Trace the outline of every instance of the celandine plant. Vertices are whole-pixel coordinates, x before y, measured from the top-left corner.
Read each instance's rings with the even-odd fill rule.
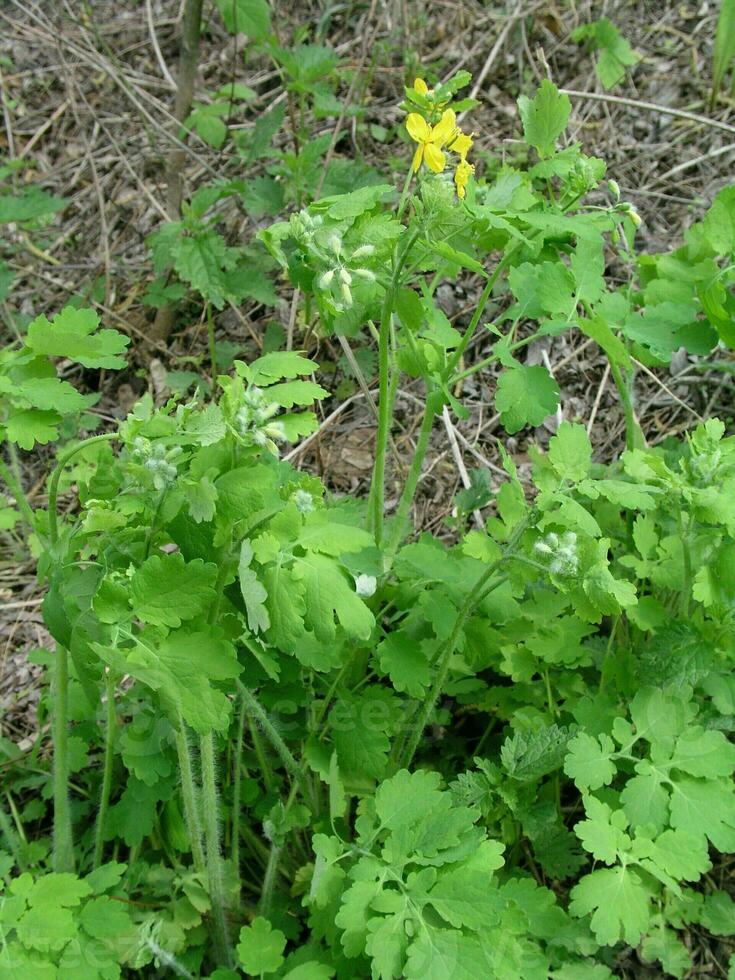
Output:
[[[549,82],[519,104],[529,162],[477,183],[457,115],[473,105],[455,98],[470,77],[463,73],[431,90],[419,79],[406,92],[406,129],[415,147],[401,196],[387,183],[321,199],[261,235],[302,297],[304,318],[313,329],[379,347],[378,432],[370,499],[331,498],[318,479],[293,469],[283,450],[319,427],[312,405],[329,394],[312,379],[319,366],[300,352],[271,352],[218,378],[212,400],[140,401],[115,432],[74,440],[86,401],[57,376],[50,357],[70,356],[86,367],[119,367],[125,340],[77,309],[31,323],[23,348],[7,350],[0,365],[3,434],[12,450],[1,471],[48,585],[43,614],[56,642],[43,709],[51,716],[52,771],[42,738],[26,757],[7,759],[1,815],[0,978],[177,974],[184,977],[355,978],[601,978],[613,976],[621,952],[682,978],[693,965],[684,929],[731,936],[733,900],[709,873],[735,848],[733,632],[735,443],[715,419],[659,449],[647,448],[636,417],[633,370],[637,362],[660,363],[679,346],[705,353],[726,336],[733,242],[732,193],[724,191],[678,252],[636,260],[632,246],[638,219],[612,182],[600,188],[605,166],[573,145],[558,149],[570,104]],[[459,502],[456,545],[410,535],[412,505],[437,414],[447,408],[463,418],[462,382],[490,366],[500,370],[494,401],[509,434],[539,423],[558,406],[559,390],[550,372],[521,359],[531,340],[577,329],[595,340],[608,357],[626,416],[628,448],[618,464],[596,465],[584,426],[563,422],[546,452],[531,448],[531,485],[522,485],[510,456],[502,454],[507,477],[491,500],[470,494]],[[403,473],[396,512],[386,517],[385,493],[398,388],[406,375],[424,382],[425,406],[413,456]],[[34,510],[24,496],[14,450],[66,437],[48,483],[48,508]],[[483,280],[477,306],[461,331],[435,305],[437,285],[465,273]],[[465,517],[491,501],[484,528],[467,531]],[[59,492],[74,486],[80,505],[61,517]],[[470,362],[469,352],[482,336],[489,353]],[[604,273],[614,259],[618,272],[612,289]],[[179,254],[178,225],[168,245]]]

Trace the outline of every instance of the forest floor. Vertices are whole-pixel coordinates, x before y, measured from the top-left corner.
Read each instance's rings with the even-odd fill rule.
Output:
[[[403,83],[417,74],[446,78],[462,67],[473,74],[472,92],[481,102],[468,121],[476,136],[477,176],[515,156],[520,129],[515,99],[548,75],[572,97],[571,132],[587,152],[604,159],[623,196],[641,213],[641,250],[655,253],[673,248],[731,176],[735,150],[735,102],[724,94],[709,108],[713,38],[719,5],[713,0],[510,0],[499,2],[384,0],[333,5],[275,0],[273,21],[282,44],[303,27],[308,39],[333,46],[340,58],[340,94],[358,109],[341,119],[335,155],[358,158],[400,183],[409,152],[398,133]],[[152,274],[146,237],[166,219],[164,165],[172,137],[173,90],[166,74],[177,70],[179,0],[147,0],[30,2],[9,0],[0,11],[0,69],[5,108],[0,125],[0,156],[27,160],[21,176],[68,200],[66,207],[43,233],[41,246],[8,225],[14,288],[2,304],[4,341],[13,341],[13,326],[76,300],[95,307],[106,324],[130,334],[131,352],[127,371],[81,379],[102,396],[95,410],[105,424],[123,417],[146,390],[159,402],[167,397],[166,371],[187,369],[207,374],[206,329],[198,316],[181,315],[166,345],[149,341],[153,311],[140,301]],[[10,537],[0,552],[0,712],[4,712],[2,735],[21,745],[36,732],[37,670],[26,655],[49,641],[43,626],[33,558],[24,558]],[[334,341],[309,335],[308,352],[326,368],[323,383],[335,393],[322,409],[333,421],[298,457],[335,492],[363,493],[370,477],[375,422]],[[564,335],[530,347],[527,357],[550,368],[562,390],[561,411],[529,435],[544,446],[563,418],[587,424],[599,460],[613,459],[624,447],[624,417],[602,353],[585,337]],[[470,419],[437,427],[416,503],[417,524],[438,533],[455,496],[472,468],[499,469],[499,429],[492,399],[495,378],[485,372],[472,377],[464,391]],[[651,444],[686,431],[699,417],[733,413],[732,376],[682,352],[666,370],[640,369],[636,384],[637,414]],[[203,41],[197,96],[236,81],[250,86],[257,95],[231,124],[233,130],[250,128],[258,114],[285,97],[273,65],[241,36],[233,40],[213,13]],[[222,311],[215,322],[218,344],[231,357],[256,357],[267,326],[275,321],[301,345],[291,287],[281,282],[276,308],[251,302]],[[576,28],[605,16],[614,22],[641,58],[609,97],[595,75],[591,53],[571,38]],[[227,142],[217,151],[193,137],[184,161],[187,191],[214,176],[242,177],[242,162]],[[440,303],[452,322],[467,322],[480,287],[471,276],[439,288]],[[399,392],[399,453],[418,425],[420,401],[409,387]],[[26,454],[24,479],[32,497],[42,503],[48,453]],[[265,222],[235,209],[227,221],[233,240],[249,240]],[[527,438],[505,438],[522,474],[528,470]],[[314,120],[314,134],[333,132],[336,118]],[[287,149],[292,138],[287,118],[274,143]],[[469,350],[469,365],[484,357],[487,340]],[[362,361],[368,384],[373,383],[369,356]]]

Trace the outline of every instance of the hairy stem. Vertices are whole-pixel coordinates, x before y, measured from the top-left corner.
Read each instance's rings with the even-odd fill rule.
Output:
[[[106,689],[106,716],[105,749],[103,768],[103,776],[95,835],[95,843],[93,861],[93,870],[101,865],[104,843],[104,834],[111,790],[115,739],[117,720],[115,704],[115,683],[112,673],[108,670],[105,677]]]
[[[386,548],[387,556],[393,556],[400,546],[404,538],[409,519],[410,512],[428,447],[434,421],[436,397],[433,393],[427,396],[421,425],[415,451],[399,502],[391,531]]]
[[[473,337],[494,287],[499,277],[508,264],[517,247],[512,247],[501,259],[488,279],[479,298],[475,310],[468,326],[457,348],[448,363],[446,373],[447,378],[451,377],[462,358]]]
[[[53,772],[53,790],[54,806],[53,829],[53,871],[58,872],[73,872],[75,868],[74,850],[69,797],[68,792],[69,772],[68,749],[68,651],[63,647],[57,644],[53,686],[53,711],[52,724],[54,751]]]
[[[626,427],[626,449],[631,450],[645,444],[643,439],[641,430],[636,418],[628,382],[624,378],[618,365],[610,358],[611,374],[619,394],[623,408]]]
[[[52,546],[58,542],[58,515],[57,506],[59,481],[64,468],[76,454],[98,443],[120,439],[119,433],[105,433],[82,441],[73,447],[59,458],[49,480],[48,495],[48,513],[49,539]]]
[[[211,302],[207,304],[206,312],[207,314],[207,324],[208,342],[210,362],[210,366],[213,388],[215,387],[216,379],[218,373],[216,349],[214,322]]]
[[[200,872],[204,871],[206,865],[202,841],[202,834],[194,775],[191,751],[183,718],[179,714],[179,727],[176,733],[176,741],[183,803],[184,807],[184,815],[190,841],[193,860],[195,869]]]
[[[500,582],[490,582],[502,563],[509,561],[517,543],[531,521],[528,515],[514,530],[504,549],[503,554],[480,575],[459,611],[452,630],[440,658],[432,687],[418,715],[418,722],[413,725],[413,729],[404,749],[400,753],[397,768],[408,768],[417,750],[425,729],[446,683],[451,659],[455,651],[461,631],[468,617],[473,610],[484,598],[487,592],[499,586]]]
[[[23,519],[30,529],[34,529],[34,514],[32,509],[27,500],[21,484],[13,470],[6,464],[4,460],[0,459],[0,476],[6,485],[17,505],[20,513]]]
[[[220,818],[213,733],[200,736],[200,750],[202,781],[202,803],[206,856],[207,873],[212,909],[213,939],[216,959],[219,966],[231,967],[231,958],[220,841]]]
[[[375,457],[368,509],[368,528],[374,535],[379,546],[383,535],[385,488],[384,486],[386,454],[390,433],[392,417],[390,391],[390,338],[393,294],[390,289],[385,298],[381,317],[379,338],[379,410]]]
[[[3,803],[0,800],[0,839],[4,837],[8,848],[20,872],[26,871],[26,865],[22,857],[22,842],[5,810]]]
[[[238,680],[237,685],[247,710],[254,722],[264,733],[277,753],[288,773],[299,785],[307,799],[312,799],[311,789],[303,769],[298,763],[286,744],[269,719],[265,710],[253,693]]]
[[[280,858],[283,849],[283,845],[274,841],[271,846],[263,881],[263,885],[260,899],[258,909],[259,914],[267,918],[270,913],[272,905]]]
[[[233,801],[232,824],[231,830],[232,838],[231,846],[232,850],[231,857],[239,881],[240,875],[240,823],[241,801],[241,775],[244,735],[246,719],[245,701],[241,699],[237,730],[237,743],[235,749],[233,784]]]

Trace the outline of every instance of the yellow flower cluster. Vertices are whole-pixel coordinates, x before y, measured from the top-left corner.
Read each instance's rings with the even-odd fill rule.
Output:
[[[459,199],[465,198],[468,181],[475,167],[467,162],[467,156],[473,144],[472,136],[462,132],[456,122],[456,116],[453,110],[447,108],[436,125],[430,126],[423,116],[415,112],[410,113],[406,120],[406,128],[411,138],[418,144],[413,159],[413,169],[416,173],[423,162],[433,173],[440,173],[445,169],[447,160],[444,148],[458,155],[459,159],[455,170],[454,179]],[[432,91],[428,87],[423,79],[417,78],[414,83],[414,88],[420,95],[431,95]]]

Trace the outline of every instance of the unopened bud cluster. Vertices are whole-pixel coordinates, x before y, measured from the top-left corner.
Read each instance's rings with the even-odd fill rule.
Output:
[[[374,246],[366,244],[359,247],[348,254],[343,253],[343,242],[340,236],[334,232],[327,241],[328,257],[328,266],[318,279],[319,290],[330,292],[335,300],[335,306],[338,311],[350,308],[353,303],[352,286],[356,279],[371,282],[375,281],[375,274],[370,270],[361,266],[360,262],[374,254],[375,250]]]
[[[178,474],[176,460],[182,451],[180,447],[173,447],[167,450],[162,443],[151,443],[148,439],[139,436],[134,440],[131,454],[134,461],[141,464],[151,479],[156,490],[164,490],[171,486],[176,480]]]
[[[579,560],[577,549],[577,536],[573,531],[569,531],[560,536],[554,532],[549,533],[545,538],[535,544],[534,549],[537,553],[549,558],[549,569],[552,574],[560,576],[573,576],[578,572]]]
[[[268,401],[264,393],[260,388],[252,386],[244,394],[244,404],[237,412],[235,416],[235,423],[240,435],[244,438],[249,438],[255,446],[267,448],[276,455],[278,451],[275,442],[285,439],[285,431],[282,423],[272,420],[281,408],[277,403]]]
[[[305,514],[311,513],[314,509],[314,499],[311,493],[302,489],[298,489],[291,495],[291,499],[300,513]]]

